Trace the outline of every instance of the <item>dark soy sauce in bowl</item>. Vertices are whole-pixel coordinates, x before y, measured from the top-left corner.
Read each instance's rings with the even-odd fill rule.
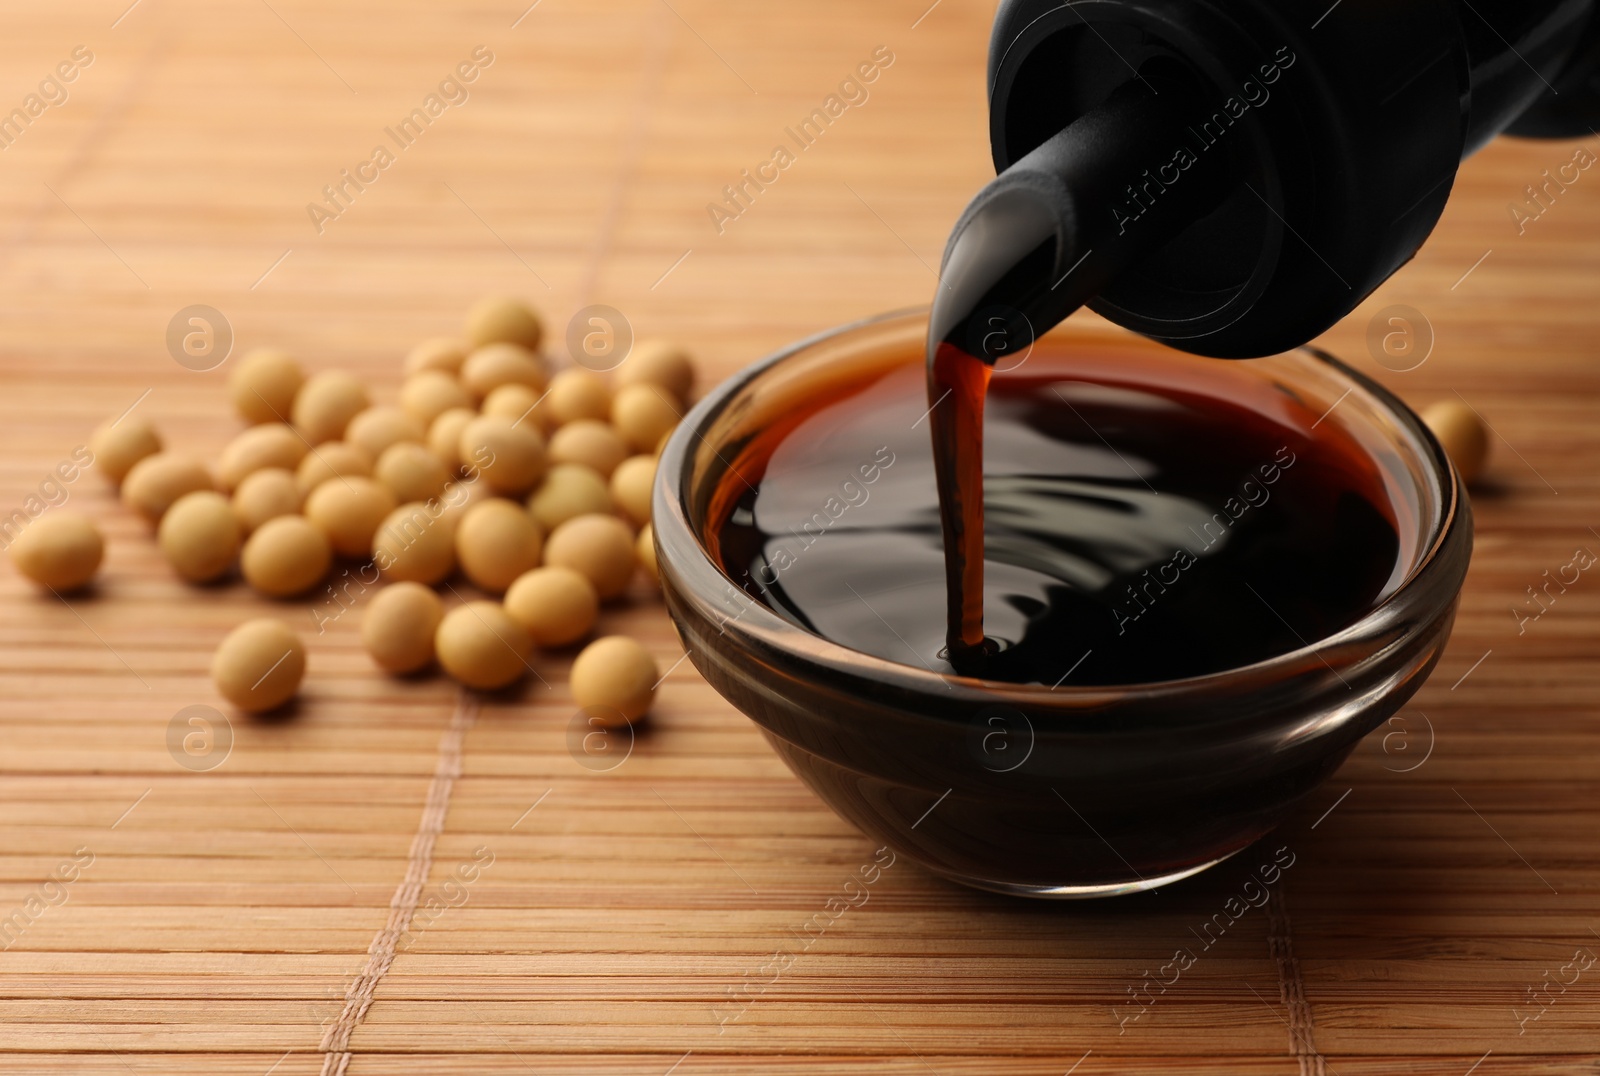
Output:
[[[1229,363],[1108,343],[1069,349],[1047,337],[1011,368],[989,372],[982,436],[981,646],[952,654],[947,637],[953,607],[921,364],[914,360],[824,399],[796,400],[787,431],[725,477],[711,551],[729,578],[785,620],[850,649],[911,666],[1011,683],[1078,686],[1149,683],[1240,668],[1315,643],[1357,621],[1402,581],[1404,563],[1395,507],[1371,451],[1277,383]]]

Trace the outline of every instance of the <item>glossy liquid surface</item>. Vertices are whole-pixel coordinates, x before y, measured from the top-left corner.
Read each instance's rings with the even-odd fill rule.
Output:
[[[1045,340],[1016,368],[989,377],[982,440],[982,621],[991,646],[976,662],[950,654],[945,544],[920,356],[847,394],[795,403],[805,417],[761,458],[743,461],[723,519],[714,521],[715,553],[729,577],[784,618],[841,645],[903,664],[1021,683],[1085,685],[1160,681],[1236,668],[1315,642],[1356,621],[1399,582],[1400,544],[1382,476],[1368,454],[1343,431],[1267,380],[1219,361],[1130,350],[1067,354]]]

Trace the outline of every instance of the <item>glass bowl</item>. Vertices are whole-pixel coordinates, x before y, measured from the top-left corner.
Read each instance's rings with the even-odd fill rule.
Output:
[[[1423,683],[1445,647],[1471,551],[1471,516],[1462,485],[1440,446],[1412,411],[1382,387],[1314,348],[1244,362],[1194,359],[1086,316],[1075,317],[1044,339],[1056,344],[1132,349],[1265,379],[1311,414],[1355,439],[1379,468],[1397,520],[1401,548],[1391,584],[1369,613],[1333,635],[1250,665],[1183,679],[1111,686],[1021,685],[944,674],[847,649],[783,619],[731,581],[707,551],[719,487],[808,404],[854,391],[901,364],[922,362],[926,310],[888,314],[819,335],[761,361],[713,390],[682,422],[662,453],[652,509],[658,562],[667,602],[690,658],[714,689],[755,722],[785,763],[830,807],[873,839],[940,875],[977,888],[1018,895],[1061,898],[1107,896],[1158,887],[1210,867],[1261,838],[1340,765],[1362,737],[1396,713]]]

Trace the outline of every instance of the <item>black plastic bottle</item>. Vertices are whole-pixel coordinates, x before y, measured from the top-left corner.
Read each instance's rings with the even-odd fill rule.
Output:
[[[1301,346],[1337,322],[1414,255],[1441,216],[1461,159],[1503,131],[1562,137],[1589,132],[1600,119],[1600,30],[1593,0],[1002,0],[990,52],[991,143],[998,174],[970,203],[951,232],[930,317],[927,357],[930,428],[939,489],[948,587],[948,655],[958,668],[981,670],[995,648],[984,632],[983,409],[989,371],[1002,354],[1046,331],[1085,303],[1111,321],[1184,351],[1229,359],[1267,355]]]
[[[1073,301],[1032,310],[1032,330],[1041,333],[1079,302],[1126,327],[1187,351],[1218,357],[1253,357],[1299,346],[1334,324],[1409,259],[1435,227],[1462,159],[1502,132],[1544,137],[1589,136],[1600,123],[1600,18],[1593,0],[1003,0],[996,15],[989,64],[992,154],[1001,180],[1057,202],[1055,223],[1027,224],[1055,231],[1052,277],[1095,250]],[[953,234],[947,264],[982,201],[982,194]]]

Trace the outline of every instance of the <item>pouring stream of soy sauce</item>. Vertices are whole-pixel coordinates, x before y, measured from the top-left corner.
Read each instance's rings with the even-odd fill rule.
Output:
[[[1003,172],[973,199],[951,233],[931,314],[927,350],[928,400],[946,565],[949,662],[965,675],[978,675],[995,646],[984,634],[983,409],[995,362],[1020,351],[1215,206],[1233,185],[1227,159],[1219,155],[1192,162],[1169,184],[1151,176],[1188,142],[1178,88],[1157,94],[1138,81],[1121,88],[1106,104],[1078,119]],[[1132,204],[1143,210],[1135,217],[1120,208]]]

